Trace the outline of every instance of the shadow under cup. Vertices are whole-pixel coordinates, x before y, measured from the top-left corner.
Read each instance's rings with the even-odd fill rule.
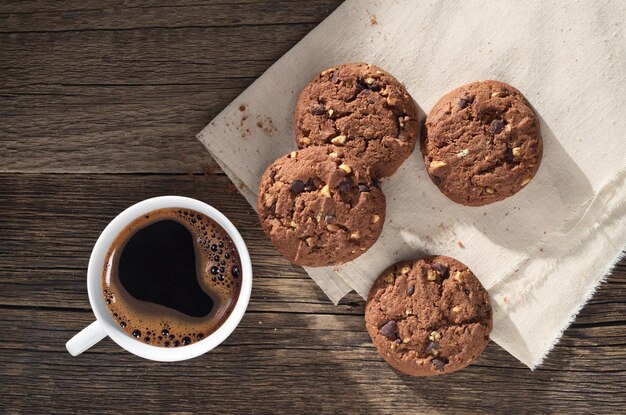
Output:
[[[87,281],[89,298],[96,321],[72,338],[66,345],[72,355],[80,354],[107,335],[124,349],[143,358],[159,361],[178,361],[193,358],[209,351],[226,339],[234,330],[245,313],[250,297],[252,285],[252,269],[249,254],[243,239],[233,224],[219,211],[207,204],[191,198],[176,196],[163,196],[142,201],[126,209],[109,223],[96,242],[89,261]],[[230,237],[239,255],[241,263],[241,276],[239,296],[231,313],[217,329],[203,339],[182,347],[168,348],[143,343],[132,337],[122,329],[110,313],[105,302],[102,289],[102,272],[108,251],[117,237],[130,223],[148,213],[166,208],[177,208],[194,210],[204,215],[219,225]]]

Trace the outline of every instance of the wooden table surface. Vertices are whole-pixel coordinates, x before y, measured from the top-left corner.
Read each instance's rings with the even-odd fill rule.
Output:
[[[1,414],[174,412],[179,413],[306,413],[565,412],[617,413],[626,409],[626,261],[617,266],[538,371],[530,371],[493,342],[473,366],[449,376],[426,379],[409,378],[392,370],[377,356],[363,325],[364,302],[353,292],[335,307],[301,269],[282,259],[262,234],[255,213],[215,164],[194,135],[276,60],[339,5],[340,0],[298,1],[121,1],[75,0],[60,2],[26,1],[0,3],[0,366],[0,410]],[[233,335],[214,351],[189,361],[172,364],[149,362],[133,356],[107,339],[77,358],[70,357],[63,344],[93,319],[87,296],[85,279],[89,253],[101,230],[119,211],[144,198],[175,193],[204,200],[220,209],[235,222],[250,247],[255,275],[252,299],[244,319]]]

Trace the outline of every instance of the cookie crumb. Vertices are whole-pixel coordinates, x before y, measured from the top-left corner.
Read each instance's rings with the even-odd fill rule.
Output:
[[[207,176],[212,176],[214,173],[214,169],[212,165],[208,164],[204,164],[202,167],[204,175]]]
[[[271,135],[277,130],[271,118],[266,118],[266,122],[267,124],[264,130],[268,135]]]

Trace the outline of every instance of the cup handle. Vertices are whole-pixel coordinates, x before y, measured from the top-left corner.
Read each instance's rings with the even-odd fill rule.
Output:
[[[74,336],[65,344],[68,351],[72,356],[76,356],[82,353],[103,339],[107,335],[102,324],[97,320],[96,320]]]

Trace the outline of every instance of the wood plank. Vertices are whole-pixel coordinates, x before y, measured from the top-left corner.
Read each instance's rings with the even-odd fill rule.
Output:
[[[27,85],[123,85],[204,84],[212,82],[218,83],[223,78],[255,78],[314,27],[315,23],[263,26],[227,27],[151,28],[132,30],[90,31],[82,32],[34,32],[10,34],[0,34],[3,67],[0,76],[3,88],[15,88]]]
[[[0,117],[0,151],[4,154],[0,170],[6,172],[38,171],[53,172],[129,172],[201,172],[205,169],[220,171],[209,154],[194,135],[251,82],[252,78],[224,79],[220,84],[194,85],[134,86],[67,86],[55,85],[18,88],[0,97],[5,106]]]
[[[236,5],[214,2],[192,6],[155,8],[110,6],[103,8],[98,3],[66,5],[58,12],[45,7],[38,9],[41,2],[28,3],[20,12],[6,4],[0,19],[0,136],[1,172],[202,172],[206,165],[217,167],[194,135],[273,63],[322,20],[340,2],[327,0],[322,2],[283,2],[275,6],[268,2],[241,3]]]
[[[97,11],[104,12],[112,9],[121,13],[127,9],[143,11],[145,13],[155,9],[169,9],[172,18],[185,13],[187,9],[193,9],[197,7],[218,7],[222,6],[239,7],[246,7],[242,10],[236,10],[240,13],[251,13],[251,8],[255,8],[275,5],[273,12],[277,14],[285,14],[289,21],[294,21],[298,19],[300,14],[305,14],[312,9],[322,7],[331,8],[327,12],[331,11],[340,4],[342,0],[319,0],[317,5],[311,4],[305,0],[275,0],[271,2],[264,0],[174,0],[166,2],[159,0],[110,0],[105,3],[98,0],[67,0],[51,3],[44,0],[22,0],[18,2],[6,2],[0,3],[0,16],[14,14],[20,15],[46,13],[60,13],[66,15],[72,15],[76,13],[91,11]],[[240,16],[244,20],[248,16]],[[298,7],[290,8],[293,4]],[[290,13],[287,17],[286,10]]]
[[[77,401],[85,413],[101,410],[126,413],[132,411],[153,412],[165,410],[216,412],[221,408],[230,413],[379,413],[423,411],[493,412],[496,401],[498,413],[518,412],[522,407],[527,413],[570,412],[616,413],[626,397],[623,385],[626,380],[626,352],[620,345],[625,333],[624,326],[598,329],[586,334],[602,339],[603,346],[567,345],[581,337],[581,329],[570,329],[542,368],[534,372],[528,371],[493,343],[471,368],[441,378],[417,379],[401,375],[391,369],[379,358],[364,329],[362,316],[305,315],[288,313],[248,312],[240,326],[224,344],[205,356],[173,365],[144,361],[125,352],[107,339],[78,358],[72,358],[62,348],[62,343],[92,318],[89,312],[19,310],[3,310],[7,318],[0,321],[0,329],[9,340],[0,344],[0,361],[3,371],[0,405],[12,409],[17,402],[20,406],[16,412],[33,413],[48,411],[55,413],[73,412]],[[47,398],[41,401],[32,400],[37,395]]]
[[[265,346],[270,342],[278,348],[289,348],[322,350],[326,348],[338,349],[354,347],[369,347],[370,341],[364,326],[363,310],[356,314],[332,314],[274,311],[260,311],[249,309],[239,329],[242,333],[229,339],[228,345],[251,347]],[[5,336],[12,341],[0,343],[0,349],[13,350],[17,348],[33,351],[59,351],[57,343],[61,338],[69,338],[91,322],[94,318],[90,310],[30,307],[1,306],[4,318],[0,325]],[[566,351],[559,352],[551,356],[540,368],[555,371],[567,371],[572,369],[605,372],[626,371],[626,361],[620,360],[626,356],[624,337],[626,333],[626,321],[622,324],[591,327],[571,327],[558,345],[558,349],[574,349],[579,357],[563,368],[560,358]],[[315,331],[310,340],[305,343],[298,340],[298,331]],[[504,363],[504,368],[517,368],[525,367],[509,356]],[[589,366],[589,360],[595,359],[594,354],[601,354],[605,364],[594,367]],[[111,347],[99,345],[92,349],[94,353],[108,352]],[[112,352],[118,354],[126,354],[121,348],[115,347]],[[38,339],[37,344],[33,344],[31,339]]]
[[[169,4],[151,4],[147,2],[98,2],[94,1],[57,4],[55,8],[49,8],[49,2],[39,1],[29,5],[20,5],[19,9],[11,8],[11,4],[0,6],[0,33],[48,32],[57,31],[132,30],[147,28],[155,28],[250,26],[286,24],[318,23],[321,16],[326,16],[340,4],[342,0],[322,0],[313,2],[304,0],[274,1],[254,1],[226,2],[219,0],[177,4],[173,2]]]

